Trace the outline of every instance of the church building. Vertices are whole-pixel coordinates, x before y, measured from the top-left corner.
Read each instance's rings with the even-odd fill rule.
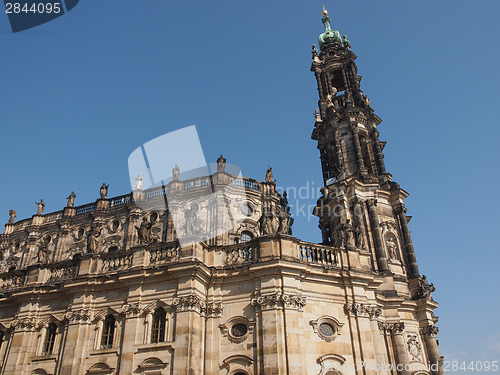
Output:
[[[405,199],[408,195],[386,169],[383,152],[386,142],[379,140],[379,119],[362,89],[349,39],[332,28],[326,9],[322,19],[325,31],[319,36],[319,46],[313,45],[311,69],[317,82],[319,98],[311,136],[318,146],[324,185],[314,211],[322,237],[322,243],[305,242],[292,235],[292,220],[286,194],[279,194],[270,168],[262,181],[233,174],[221,155],[212,174],[185,180],[176,168],[170,181],[163,185],[143,189],[142,180],[130,194],[108,198],[108,185],[102,184],[97,201],[77,207],[74,192],[69,196],[67,206],[58,212],[44,213],[45,203],[41,199],[35,216],[17,221],[14,209],[0,239],[0,375],[133,375],[286,375],[378,375],[444,374],[438,347],[433,287],[420,272],[410,233]],[[242,218],[234,223],[221,212],[231,203]],[[184,204],[173,204],[171,198],[182,196]],[[185,208],[178,221],[174,214],[179,208]],[[245,199],[235,195],[244,192]]]

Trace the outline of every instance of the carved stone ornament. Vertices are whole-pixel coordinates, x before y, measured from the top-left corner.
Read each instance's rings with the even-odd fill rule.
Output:
[[[420,328],[420,334],[424,336],[425,337],[434,337],[439,331],[438,327],[437,327],[433,325],[430,325]]]
[[[36,319],[33,317],[24,317],[26,318],[21,318],[15,319],[10,323],[10,327],[15,330],[17,331],[24,330],[33,330],[36,328],[37,324]]]
[[[407,345],[408,351],[411,356],[411,360],[416,361],[421,360],[421,356],[422,348],[420,342],[419,343],[417,334],[408,334],[407,338]]]
[[[92,311],[89,309],[81,309],[77,310],[70,310],[66,312],[65,317],[68,321],[73,322],[90,322],[92,317]]]
[[[206,310],[206,303],[199,297],[193,294],[191,295],[182,296],[174,298],[172,305],[177,311],[192,311],[196,312],[200,314],[204,314]]]
[[[137,316],[141,314],[143,310],[142,304],[138,302],[137,303],[129,304],[124,304],[122,307],[122,313],[126,314],[127,317],[132,316]]]
[[[223,311],[223,307],[222,302],[208,302],[206,308],[206,313],[208,317],[219,317],[222,315]]]
[[[306,298],[298,295],[277,293],[262,295],[259,294],[252,298],[251,303],[254,307],[261,309],[269,309],[279,307],[289,308],[293,309],[302,310],[306,303]]]
[[[343,307],[347,315],[362,316],[366,316],[372,319],[376,319],[382,314],[382,310],[379,306],[375,305],[357,303],[347,304]]]
[[[240,343],[244,341],[254,332],[255,322],[250,320],[243,316],[238,316],[230,319],[224,324],[219,325],[219,327],[223,336],[228,338],[229,341],[233,343]]]
[[[378,325],[379,329],[383,331],[387,334],[401,334],[404,330],[405,326],[404,322],[389,323],[385,322],[380,322],[379,320]]]
[[[323,316],[316,320],[309,321],[312,327],[314,332],[323,340],[327,342],[331,342],[335,340],[337,336],[341,334],[341,329],[344,324],[339,322],[336,318],[329,316]]]

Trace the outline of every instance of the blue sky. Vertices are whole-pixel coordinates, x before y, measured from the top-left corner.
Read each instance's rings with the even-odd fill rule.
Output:
[[[19,219],[32,216],[36,210],[35,202],[44,197],[47,213],[62,209],[71,190],[77,192],[76,205],[97,200],[101,183],[109,183],[111,196],[129,193],[127,158],[133,150],[154,137],[192,124],[196,124],[207,162],[213,162],[222,152],[229,162],[239,165],[244,175],[262,180],[270,164],[280,187],[320,186],[322,180],[317,147],[310,137],[314,122],[312,113],[318,102],[314,76],[310,71],[312,45],[322,31],[321,2],[301,1],[165,1],[83,0],[69,13],[45,25],[12,35],[6,16],[0,17],[1,121],[0,156],[2,163],[0,213],[6,223],[9,209],[16,209]],[[363,91],[382,120],[379,137],[388,143],[384,151],[388,172],[411,194],[406,203],[420,269],[438,289],[433,295],[439,303],[440,352],[450,360],[500,360],[499,282],[498,201],[495,191],[499,185],[498,162],[499,51],[497,29],[500,1],[384,1],[325,1],[334,28],[347,35],[355,53]],[[298,214],[294,227],[295,236],[310,241],[321,241],[316,221]],[[300,200],[299,205],[314,204],[316,197]]]

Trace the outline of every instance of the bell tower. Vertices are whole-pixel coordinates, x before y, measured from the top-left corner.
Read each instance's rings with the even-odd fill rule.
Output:
[[[374,112],[367,97],[360,88],[361,77],[358,73],[355,61],[357,56],[352,52],[348,38],[331,28],[331,20],[324,8],[322,21],[326,30],[319,37],[319,50],[313,45],[312,54],[313,62],[311,68],[316,77],[319,96],[319,111],[315,110],[315,121],[312,139],[316,140],[320,155],[324,185],[322,189],[323,197],[319,199],[314,212],[320,219],[319,226],[322,232],[323,243],[337,247],[355,248],[373,252],[373,269],[382,273],[394,273],[404,275],[412,279],[420,276],[408,225],[409,219],[403,201],[409,194],[392,181],[392,176],[386,172],[383,153],[385,142],[380,141],[378,127],[382,121]]]

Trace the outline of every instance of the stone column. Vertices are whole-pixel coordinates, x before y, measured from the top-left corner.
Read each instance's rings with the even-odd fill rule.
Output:
[[[65,340],[62,355],[61,354],[62,361],[60,368],[60,374],[74,375],[83,373],[86,370],[82,367],[83,362],[87,355],[87,348],[90,337],[91,330],[89,328],[91,316],[91,313],[89,309],[80,309],[67,312],[65,317],[67,321]]]
[[[429,325],[420,329],[420,334],[423,336],[429,361],[430,369],[432,375],[444,375],[443,365],[442,361],[435,336],[438,332],[438,328],[433,325]]]
[[[380,174],[385,174],[386,172],[384,160],[384,157],[382,153],[382,150],[380,142],[378,138],[379,137],[379,133],[377,129],[374,129],[372,133],[372,139],[373,139],[376,156]]]
[[[378,267],[380,272],[388,272],[389,270],[387,259],[383,246],[382,242],[382,238],[379,224],[378,220],[378,216],[375,208],[377,203],[376,199],[368,199],[366,202],[368,206],[369,216],[372,229],[373,236],[375,244],[375,249],[377,260]]]
[[[406,255],[408,260],[408,273],[410,277],[415,277],[419,276],[419,271],[416,258],[415,253],[410,234],[406,217],[406,210],[405,205],[401,203],[394,208],[394,212],[395,212],[399,219],[402,235],[403,233],[403,240],[405,248]]]
[[[384,334],[390,335],[395,357],[396,362],[394,365],[396,368],[398,375],[410,375],[411,373],[406,367],[405,369],[405,365],[409,364],[405,343],[403,336],[403,332],[405,326],[403,322],[391,323],[387,323],[379,322],[379,328],[386,333]]]
[[[285,358],[286,346],[283,324],[283,311],[280,305],[280,293],[271,293],[273,294],[259,295],[252,299],[252,305],[257,309],[257,332],[259,351],[258,373],[265,375],[283,375],[288,373],[288,364]]]
[[[352,133],[354,146],[355,151],[356,155],[358,169],[361,175],[361,176],[365,177],[367,174],[366,168],[364,162],[364,160],[359,139],[359,129],[358,129],[356,124],[352,123],[350,125]]]
[[[206,304],[201,298],[194,294],[190,294],[174,298],[173,306],[176,310],[176,342],[175,357],[173,373],[180,375],[200,375],[204,374],[204,349],[203,333],[205,330],[205,321],[204,316],[206,312]]]
[[[366,139],[366,143],[368,155],[369,155],[371,168],[374,174],[378,174],[377,164],[376,162],[375,155],[373,147],[373,143],[369,140],[371,139]]]
[[[124,304],[121,311],[125,314],[125,318],[123,322],[124,326],[122,331],[121,344],[120,373],[127,374],[132,374],[134,370],[134,353],[135,353],[137,344],[144,344],[150,341],[138,342],[138,332],[141,328],[141,321],[142,319],[140,315],[142,311],[141,304],[139,303],[135,303],[133,304]],[[150,311],[147,315],[151,317]]]
[[[335,141],[335,148],[337,156],[339,177],[342,177],[339,175],[343,172],[341,171],[347,172],[348,170],[348,166],[346,166],[344,160],[343,156],[342,147],[341,133],[339,127],[337,126],[334,133]]]

